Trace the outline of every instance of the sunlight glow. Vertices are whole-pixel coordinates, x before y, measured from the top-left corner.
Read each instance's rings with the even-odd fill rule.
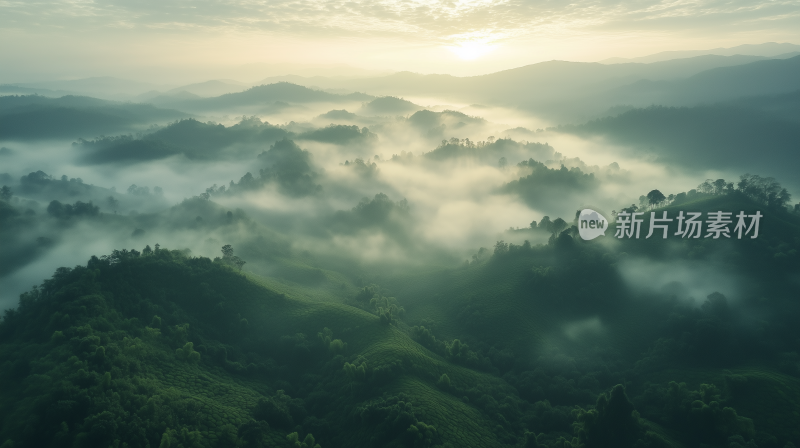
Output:
[[[494,50],[496,46],[482,42],[470,41],[460,43],[456,46],[448,47],[448,49],[457,55],[461,60],[474,60]]]

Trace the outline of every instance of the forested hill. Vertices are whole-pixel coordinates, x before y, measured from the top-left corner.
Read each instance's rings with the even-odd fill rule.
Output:
[[[188,117],[186,113],[175,110],[162,109],[146,104],[124,103],[77,96],[66,96],[59,98],[51,98],[35,95],[24,95],[20,96],[0,96],[0,139],[15,140],[24,140],[89,137],[101,134],[109,134],[146,129],[149,125],[167,122]]]
[[[303,301],[270,291],[254,283],[220,261],[187,257],[176,250],[117,251],[109,257],[92,258],[85,267],[59,269],[52,278],[22,297],[18,309],[7,311],[0,327],[0,360],[4,384],[20,384],[0,395],[3,446],[162,446],[327,446],[440,446],[443,440],[464,441],[457,446],[501,446],[493,424],[482,412],[435,386],[443,375],[455,384],[472,385],[474,399],[489,393],[508,395],[514,391],[497,378],[450,363],[413,342],[410,337],[398,329],[388,310],[380,317],[353,306]],[[503,431],[514,442],[515,435]]]
[[[795,306],[791,299],[764,288],[763,296],[744,297],[735,302],[713,292],[699,307],[682,300],[671,290],[631,294],[616,270],[630,259],[634,266],[644,264],[631,241],[616,255],[607,245],[574,240],[567,230],[544,246],[497,244],[493,254],[483,251],[464,267],[421,277],[413,289],[396,286],[397,298],[389,297],[386,288],[371,284],[347,300],[316,301],[270,289],[268,280],[238,271],[241,266],[225,258],[212,260],[162,248],[115,252],[74,268],[59,268],[50,280],[22,296],[17,310],[7,310],[0,326],[0,380],[7,386],[0,395],[0,437],[4,448],[21,446],[162,447],[449,447],[652,447],[749,446],[782,448],[788,442],[800,443],[800,432],[790,423],[800,397],[800,363],[787,340],[797,340],[790,323],[776,315]],[[765,252],[773,260],[761,267],[775,272],[788,262],[784,238],[796,224],[764,210],[778,224],[764,227],[764,244],[755,240],[742,253],[748,257]],[[758,205],[736,196],[711,197],[683,205],[699,210],[728,206],[750,208]],[[692,241],[679,255],[705,263],[714,259],[708,241]],[[774,275],[764,281],[787,281]],[[766,319],[754,325],[752,315]]]

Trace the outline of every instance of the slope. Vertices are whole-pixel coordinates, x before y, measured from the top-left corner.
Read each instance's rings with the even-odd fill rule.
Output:
[[[1,419],[0,438],[14,440],[26,446],[62,446],[68,444],[104,446],[125,441],[130,447],[169,441],[187,446],[226,446],[253,441],[287,447],[286,434],[299,431],[301,438],[312,430],[325,446],[373,446],[406,441],[409,426],[423,428],[420,439],[439,445],[445,440],[457,441],[460,446],[499,446],[497,430],[481,410],[445,393],[435,383],[445,372],[455,385],[487,393],[512,390],[500,380],[450,363],[418,345],[394,325],[383,325],[378,317],[354,307],[330,302],[312,302],[266,290],[222,265],[203,258],[187,258],[179,252],[148,248],[144,253],[120,251],[102,259],[92,258],[86,267],[62,268],[39,288],[24,295],[17,310],[7,310],[0,329],[3,380],[23,385],[0,398]],[[393,417],[384,425],[365,424],[386,418],[392,408],[402,411],[398,424]],[[254,418],[267,422],[270,426],[246,423]],[[347,373],[351,360],[356,368],[354,376]]]

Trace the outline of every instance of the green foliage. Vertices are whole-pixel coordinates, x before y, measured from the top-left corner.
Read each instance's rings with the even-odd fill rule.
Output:
[[[436,428],[423,422],[416,422],[409,426],[407,432],[414,446],[430,446],[436,439]]]
[[[333,214],[326,226],[329,232],[344,234],[353,234],[367,230],[380,229],[386,234],[400,241],[410,242],[409,227],[411,220],[409,204],[406,199],[394,201],[383,193],[378,193],[371,199],[367,197],[362,198],[356,206],[347,211],[341,210]]]
[[[259,421],[251,420],[240,426],[238,432],[238,437],[244,441],[246,448],[262,448],[266,447],[268,442],[265,440],[270,428],[268,423],[265,421]]]
[[[372,312],[378,316],[381,324],[387,326],[391,324],[395,324],[405,315],[405,309],[397,304],[397,300],[393,297],[385,297],[379,294],[375,295],[368,301]]]
[[[229,243],[228,245],[223,246],[221,250],[223,254],[222,262],[230,265],[234,267],[240,272],[243,266],[246,262],[239,257],[235,255],[232,247]]]
[[[103,139],[90,142],[82,141],[82,146],[94,149],[94,151],[85,155],[83,161],[87,163],[98,164],[142,162],[146,161],[163,159],[180,153],[180,149],[161,141],[153,140],[136,140],[129,136],[120,136],[119,138],[113,139]]]
[[[370,303],[371,299],[375,296],[376,292],[373,287],[365,286],[367,287],[363,287],[355,297],[355,301],[362,303]]]
[[[366,380],[367,365],[365,361],[358,365],[345,362],[343,368],[343,370],[347,376],[351,381],[360,381],[362,382]]]
[[[314,436],[310,433],[306,435],[302,442],[299,440],[299,436],[297,432],[294,432],[288,435],[287,434],[287,439],[293,448],[321,448],[321,446],[316,443]]]
[[[348,144],[352,145],[359,144],[372,144],[378,141],[377,135],[371,132],[365,127],[360,129],[356,126],[338,125],[332,124],[327,127],[302,133],[297,136],[298,139],[309,140],[332,143],[342,145]]]
[[[523,448],[538,448],[542,445],[539,445],[537,436],[535,433],[526,431],[524,434]]]
[[[451,341],[438,341],[431,331],[423,326],[416,326],[411,328],[412,337],[424,346],[444,357],[449,361],[460,364],[476,368],[485,369],[491,369],[491,363],[489,359],[470,349],[468,345],[462,342],[458,339]]]
[[[577,416],[577,423],[575,429],[581,443],[585,444],[586,448],[605,447],[617,447],[622,448],[633,447],[637,440],[642,436],[643,432],[638,414],[635,410],[633,405],[628,398],[622,385],[617,385],[609,393],[603,394],[598,397],[595,409],[579,412]]]
[[[86,97],[68,95],[60,98],[52,98],[36,95],[21,95],[19,96],[3,96],[0,103],[0,139],[20,139],[27,140],[38,139],[67,138],[74,139],[84,135],[97,135],[124,132],[139,125],[164,120],[170,120],[187,116],[181,112],[156,108],[151,105],[107,101]]]
[[[503,192],[519,194],[527,203],[539,205],[543,202],[551,201],[557,195],[580,193],[595,187],[598,183],[593,173],[585,174],[578,167],[568,168],[562,165],[560,169],[552,169],[540,162],[532,159],[518,163],[518,167],[522,170],[531,173],[508,183],[502,188]]]
[[[657,206],[663,203],[667,198],[658,190],[652,190],[646,195],[649,206]]]
[[[318,333],[318,338],[323,347],[329,351],[329,353],[336,355],[342,353],[346,350],[347,346],[348,345],[339,339],[333,339],[333,332],[326,327],[322,331]]]
[[[445,390],[447,390],[451,388],[451,381],[447,374],[442,374],[438,381],[437,382],[437,386]]]
[[[454,137],[448,140],[443,140],[437,148],[425,154],[425,158],[433,160],[444,160],[458,158],[476,159],[481,162],[488,164],[506,159],[503,154],[523,152],[544,160],[550,159],[555,156],[555,151],[549,144],[534,142],[521,143],[510,139],[502,139],[494,140],[494,137],[490,137],[485,141],[472,142],[469,138],[459,139]]]
[[[176,349],[176,355],[179,360],[185,361],[191,363],[198,363],[201,357],[199,353],[194,350],[192,342],[186,342],[186,344],[181,348]]]
[[[202,434],[198,431],[190,431],[185,427],[178,431],[174,429],[167,428],[163,434],[160,441],[159,448],[199,448],[203,447],[202,440]]]
[[[409,289],[364,287],[350,305],[287,296],[263,288],[218,262],[159,247],[148,256],[123,249],[73,269],[61,268],[41,286],[24,294],[17,309],[6,313],[0,327],[0,381],[23,385],[0,396],[0,438],[25,446],[121,446],[190,446],[197,436],[201,446],[283,446],[288,442],[306,443],[298,435],[315,433],[328,446],[572,446],[696,446],[694,440],[714,446],[766,444],[774,430],[763,425],[761,393],[731,374],[725,387],[714,387],[705,377],[734,360],[736,351],[770,357],[772,348],[749,344],[747,339],[770,340],[769,326],[756,339],[742,323],[741,304],[714,293],[699,308],[678,302],[630,301],[620,291],[613,264],[625,257],[579,242],[569,251],[556,246],[509,245],[491,258],[456,271],[430,274],[437,282],[408,282]],[[581,341],[563,337],[565,324],[597,314],[605,326],[611,317],[624,312],[625,323]],[[669,366],[690,365],[705,385],[643,387],[641,383]],[[791,414],[793,379],[786,374],[767,402],[779,404],[777,389],[788,394],[780,413]],[[617,338],[620,353],[597,347],[592,339]],[[538,349],[545,333],[560,347],[551,353]],[[790,371],[792,347],[775,348]],[[379,312],[395,323],[381,327],[374,323]],[[409,328],[397,318],[404,314],[419,326]],[[611,387],[624,377],[629,391]],[[775,444],[795,439],[786,431]],[[684,373],[669,373],[663,384]],[[293,431],[297,440],[285,439]]]
[[[735,435],[750,441],[755,435],[753,420],[738,415],[737,411],[731,407],[726,406],[720,390],[714,384],[701,384],[698,390],[690,390],[685,383],[671,382],[664,386],[651,385],[639,400],[645,408],[647,417],[669,428],[682,429],[687,439],[697,443],[704,443],[714,446],[722,444]]]
[[[235,186],[240,189],[251,189],[269,182],[275,182],[283,193],[292,196],[303,196],[316,194],[320,192],[322,187],[315,183],[316,175],[311,166],[311,154],[307,151],[303,150],[291,140],[283,139],[271,146],[269,150],[262,153],[258,156],[261,162],[267,164],[267,167],[259,171],[260,179],[248,178],[249,173]]]
[[[154,160],[177,154],[183,154],[192,159],[221,159],[231,152],[228,148],[237,143],[268,143],[289,135],[287,131],[276,126],[265,123],[254,117],[243,117],[239,123],[228,127],[211,122],[203,123],[191,118],[179,120],[140,138],[125,135],[116,137],[103,137],[90,141],[79,139],[77,144],[90,151],[85,160],[92,163],[104,163],[132,161]]]
[[[403,441],[413,446],[429,446],[439,440],[436,428],[418,420],[412,404],[404,393],[396,396],[385,396],[358,409],[358,413],[363,423],[375,427],[375,434],[372,439],[370,446],[387,446],[394,440]]]
[[[97,216],[99,213],[99,207],[93,205],[91,201],[88,203],[77,201],[74,205],[68,204],[63,204],[55,199],[47,206],[47,211],[51,216],[62,219],[68,219],[72,217],[89,216]]]
[[[265,422],[272,426],[286,430],[292,429],[296,421],[300,422],[306,417],[307,413],[303,400],[291,397],[282,390],[278,390],[274,396],[266,398],[260,398],[252,410],[252,415],[255,420]]]

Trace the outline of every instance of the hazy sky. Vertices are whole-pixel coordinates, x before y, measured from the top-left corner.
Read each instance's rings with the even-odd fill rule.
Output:
[[[636,1],[604,0],[566,2],[510,0],[502,1],[469,0],[455,1],[421,0],[384,1],[266,0],[226,1],[204,0],[24,0],[0,0],[0,82],[102,75],[165,81],[230,77],[251,82],[265,76],[281,74],[350,74],[407,70],[428,73],[481,74],[552,59],[595,61],[610,57],[637,57],[665,50],[702,49],[768,42],[800,43],[800,0],[755,1],[749,0],[642,0]]]

